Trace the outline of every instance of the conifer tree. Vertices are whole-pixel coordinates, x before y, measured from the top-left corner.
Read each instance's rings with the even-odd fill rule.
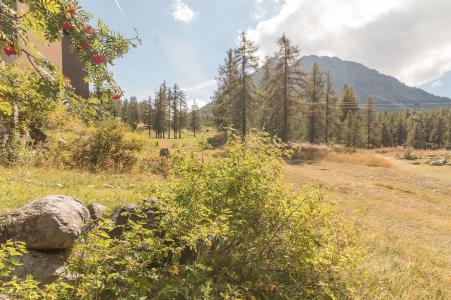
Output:
[[[191,129],[193,132],[195,138],[197,133],[198,132],[201,130],[202,122],[201,124],[202,121],[198,105],[197,104],[195,99],[191,108],[191,124],[190,122]]]
[[[352,87],[346,84],[343,88],[342,100],[340,105],[341,109],[341,121],[347,120],[346,119],[349,112],[355,112],[359,111],[359,101]]]
[[[239,66],[239,96],[233,104],[233,110],[232,115],[234,120],[233,125],[239,126],[243,139],[247,133],[249,128],[249,124],[252,120],[254,116],[255,103],[256,97],[256,88],[250,75],[255,72],[258,66],[258,58],[256,53],[258,49],[253,42],[248,39],[246,34],[244,31],[241,35],[239,47],[235,50],[236,56],[236,61]]]
[[[336,103],[336,98],[332,80],[332,78],[329,71],[326,74],[326,79],[325,102],[325,135],[324,139],[326,144],[329,144],[333,134],[332,128],[338,128],[337,124]]]
[[[306,85],[305,93],[306,95],[308,106],[307,133],[307,138],[310,143],[318,143],[320,136],[321,121],[320,116],[320,101],[324,95],[325,81],[322,73],[319,68],[319,64],[315,63],[312,68],[312,70]]]
[[[154,126],[153,126],[157,138],[165,138],[165,133],[168,126],[167,122],[168,120],[167,114],[168,114],[167,86],[165,81],[160,87],[158,92],[156,94],[154,102],[155,115],[154,120]]]
[[[151,137],[152,123],[153,111],[152,100],[150,96],[149,99],[146,101],[144,101],[145,107],[144,105],[143,117],[144,129],[147,130],[148,130],[148,134],[150,138]]]
[[[134,130],[136,130],[138,127],[140,119],[139,106],[138,101],[136,97],[131,97],[130,100],[128,112],[128,119],[126,123]]]
[[[237,126],[237,124],[233,124],[233,106],[236,105],[239,94],[239,71],[236,53],[234,50],[230,49],[227,53],[224,64],[219,67],[219,74],[217,78],[218,88],[213,97],[214,108],[213,106],[214,121],[217,127],[222,130],[233,125]]]
[[[446,129],[444,120],[441,115],[441,113],[440,112],[438,116],[436,116],[431,134],[432,143],[439,149],[443,147],[445,139]]]
[[[373,140],[374,122],[374,104],[372,96],[368,96],[366,105],[365,110],[366,121],[367,137],[367,148],[371,148],[374,144]]]
[[[269,114],[269,119],[267,123],[268,131],[279,136],[285,144],[289,141],[292,112],[293,106],[300,94],[302,79],[302,73],[299,69],[300,51],[298,47],[294,45],[284,34],[277,42],[278,52],[273,60],[267,60],[264,70],[264,77],[263,88],[266,95],[266,103],[265,107],[270,109]],[[274,68],[272,66],[274,60]]]

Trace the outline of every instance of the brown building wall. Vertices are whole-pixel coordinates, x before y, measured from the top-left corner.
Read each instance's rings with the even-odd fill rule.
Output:
[[[72,48],[68,39],[64,37],[61,41],[55,42],[49,45],[46,45],[40,42],[30,33],[29,35],[29,39],[39,53],[59,68],[59,69],[66,78],[70,80],[77,94],[84,98],[89,98],[89,84],[83,81],[87,75],[87,72],[83,68],[83,66],[76,52]],[[18,58],[18,64],[25,66],[29,66],[29,62],[26,56],[23,55]],[[20,13],[24,13],[27,9],[25,5],[18,3],[17,8]]]

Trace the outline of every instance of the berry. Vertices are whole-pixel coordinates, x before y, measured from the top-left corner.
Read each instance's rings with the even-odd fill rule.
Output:
[[[63,29],[67,31],[72,31],[74,29],[74,25],[70,22],[67,22],[63,23]]]
[[[4,47],[3,51],[6,56],[10,56],[18,54],[17,53],[17,52],[13,44],[10,44],[5,47]]]
[[[70,15],[74,15],[75,14],[77,10],[76,5],[73,4],[72,6],[71,4],[67,11]]]
[[[92,49],[92,48],[91,44],[83,42],[81,43],[80,44],[80,48],[82,48],[84,50],[88,50]]]
[[[122,95],[122,92],[119,92],[115,93],[112,97],[112,99],[117,101],[121,99]]]
[[[90,26],[88,25],[84,27],[84,30],[85,34],[92,34],[93,32],[93,28]]]
[[[104,55],[94,55],[91,57],[91,61],[96,64],[100,64],[105,63],[106,60]]]

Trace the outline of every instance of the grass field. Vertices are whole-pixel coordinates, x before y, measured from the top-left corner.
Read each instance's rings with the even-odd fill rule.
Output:
[[[287,165],[285,181],[299,189],[305,184],[319,186],[328,199],[338,201],[341,211],[349,217],[358,221],[362,225],[361,245],[367,249],[367,266],[361,266],[369,271],[370,279],[365,284],[365,291],[372,300],[377,293],[379,299],[451,299],[451,166],[432,167],[424,163],[416,166],[409,161],[394,159],[391,155],[378,156],[388,162],[382,167],[371,167],[349,161],[344,163],[331,161],[299,162]]]
[[[317,187],[324,193],[326,200],[337,201],[340,212],[361,225],[362,232],[359,242],[366,250],[366,263],[360,267],[368,271],[368,279],[365,283],[364,299],[451,299],[451,166],[431,167],[422,160],[420,164],[394,158],[400,153],[389,152],[381,154],[366,151],[355,154],[334,153],[312,161],[294,161],[286,164],[285,182],[300,190],[305,184]],[[150,196],[149,192],[151,184],[164,180],[154,175],[142,173],[122,174],[115,175],[102,173],[96,174],[77,171],[35,168],[18,168],[10,169],[0,168],[0,212],[8,211],[36,198],[49,194],[63,194],[76,197],[88,204],[94,202],[102,203],[112,209],[125,203],[137,202]],[[176,143],[193,144],[193,139],[179,141],[169,140],[159,141],[149,140],[144,151],[156,151],[161,147],[170,147]],[[430,153],[420,153],[425,157]]]

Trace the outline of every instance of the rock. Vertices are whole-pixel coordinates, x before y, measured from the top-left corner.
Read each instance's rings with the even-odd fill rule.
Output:
[[[85,205],[76,199],[71,197],[59,195],[50,195],[31,202],[23,206],[12,213],[0,217],[0,243],[10,239],[12,240],[25,242],[28,249],[37,250],[58,250],[70,248],[84,229],[85,223],[89,221],[90,214]]]
[[[43,284],[48,284],[52,282],[60,275],[66,270],[66,266],[67,254],[63,251],[56,251],[44,252],[29,250],[30,251],[18,259],[22,265],[15,270],[12,275],[24,279],[29,275],[32,275],[34,279],[38,281]]]
[[[114,189],[115,187],[114,186],[109,184],[105,184],[104,186],[105,188]]]
[[[125,229],[127,230],[130,220],[136,222],[140,220],[144,220],[150,226],[154,222],[155,218],[155,212],[159,210],[164,204],[163,202],[157,199],[152,198],[140,204],[130,204],[122,206],[113,213],[112,217],[115,227],[110,233],[110,237],[118,237],[122,235]],[[137,211],[144,213],[138,216]]]
[[[107,207],[97,203],[93,203],[87,206],[87,207],[90,213],[91,219],[95,220],[93,221],[97,221],[99,220],[104,216],[106,211],[107,211]]]
[[[169,157],[170,155],[170,150],[167,148],[163,148],[161,149],[160,150],[160,157]]]

